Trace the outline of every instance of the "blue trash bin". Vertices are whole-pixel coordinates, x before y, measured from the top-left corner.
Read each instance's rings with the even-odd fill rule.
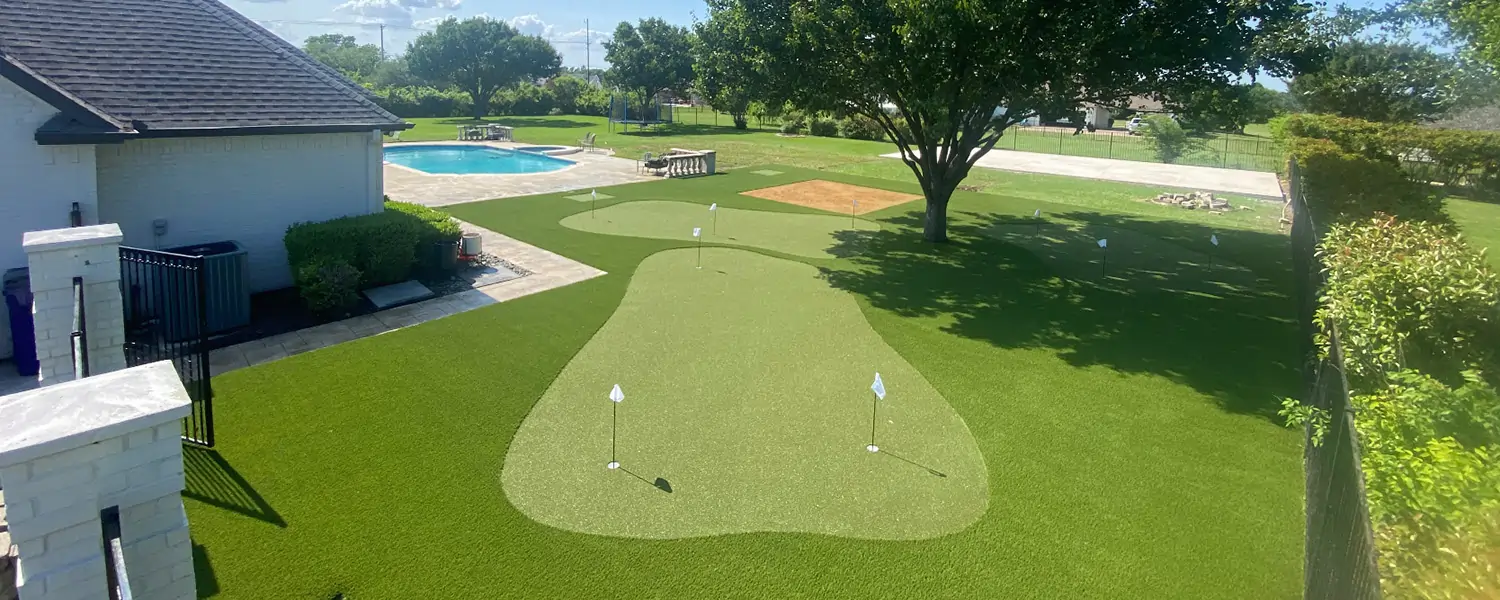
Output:
[[[39,371],[39,363],[35,341],[32,307],[33,298],[29,283],[29,268],[17,268],[6,271],[3,280],[3,293],[8,311],[10,328],[13,346],[13,358],[18,374],[22,376],[36,376]]]

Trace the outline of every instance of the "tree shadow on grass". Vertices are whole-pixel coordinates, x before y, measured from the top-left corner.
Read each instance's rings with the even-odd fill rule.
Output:
[[[1279,406],[1278,397],[1294,395],[1298,384],[1295,313],[1290,298],[1289,244],[1285,236],[1236,230],[1228,234],[1198,224],[1144,220],[1125,215],[1078,212],[1062,215],[1068,222],[1047,222],[1038,233],[1035,220],[957,212],[950,220],[950,244],[931,244],[921,240],[921,212],[886,218],[886,230],[843,234],[833,252],[849,257],[843,265],[823,268],[824,276],[835,287],[861,295],[875,307],[908,317],[950,317],[946,332],[1007,348],[1046,348],[1074,366],[1105,366],[1121,372],[1160,375],[1214,397],[1226,411],[1272,417]],[[1103,274],[1099,237],[1111,237],[1109,271]],[[1227,241],[1208,265],[1209,236],[1220,233]]]
[[[287,527],[287,523],[265,500],[218,452],[191,445],[184,445],[183,454],[186,485],[183,496],[220,508],[244,515],[283,528]]]
[[[616,132],[620,135],[632,137],[651,137],[701,135],[736,135],[756,133],[756,131],[735,129],[731,126],[704,124],[695,124],[673,123],[652,126],[648,129]]]

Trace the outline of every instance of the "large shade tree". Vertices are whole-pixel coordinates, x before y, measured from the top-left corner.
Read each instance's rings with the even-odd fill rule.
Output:
[[[695,45],[695,89],[713,109],[730,114],[737,129],[747,129],[749,107],[764,87],[764,83],[758,79],[759,72],[748,56],[736,50],[744,46],[743,40],[729,39],[739,32],[724,20],[711,20],[694,25],[697,38]]]
[[[489,102],[496,91],[523,81],[549,77],[558,73],[562,58],[549,43],[537,36],[521,35],[506,22],[483,17],[476,17],[460,21],[453,17],[443,21],[432,31],[423,34],[409,45],[406,56],[410,73],[426,81],[458,88],[471,96],[474,118],[483,118],[488,112]]]
[[[903,160],[916,176],[926,196],[925,239],[946,242],[949,198],[979,157],[993,148],[1007,128],[1043,110],[1068,109],[1089,102],[1115,106],[1133,94],[1149,94],[1190,85],[1228,85],[1244,73],[1262,69],[1285,76],[1300,62],[1317,58],[1316,45],[1306,43],[1303,21],[1313,7],[1299,0],[1211,0],[1058,2],[1054,0],[708,0],[708,22],[734,34],[721,37],[737,45],[725,51],[744,55],[767,81],[771,95],[810,109],[857,113],[876,119],[898,145]]]
[[[648,18],[640,21],[638,26],[633,26],[628,22],[622,22],[616,27],[612,39],[603,43],[606,51],[605,59],[612,66],[605,74],[606,81],[639,97],[646,104],[659,93],[668,90],[684,91],[693,81],[693,39],[686,27],[674,26],[659,18]]]
[[[355,37],[338,34],[324,34],[307,38],[303,47],[304,51],[318,61],[357,81],[364,81],[375,73],[384,60],[379,46],[372,44],[359,44]]]
[[[1455,108],[1461,108],[1478,99],[1483,85],[1464,71],[1456,57],[1437,53],[1423,46],[1407,43],[1349,40],[1339,45],[1324,68],[1297,76],[1289,86],[1289,92],[1309,111],[1382,122],[1410,122],[1432,120]]]

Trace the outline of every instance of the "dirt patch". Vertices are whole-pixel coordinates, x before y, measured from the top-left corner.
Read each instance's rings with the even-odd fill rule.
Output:
[[[857,214],[864,214],[921,198],[921,196],[821,180],[811,180],[802,182],[747,191],[743,195],[804,206],[844,214],[849,214],[854,201],[858,200],[858,207],[853,211]]]

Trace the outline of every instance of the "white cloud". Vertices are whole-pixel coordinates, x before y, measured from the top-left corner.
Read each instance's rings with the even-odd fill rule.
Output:
[[[509,24],[522,34],[538,36],[545,39],[551,37],[554,27],[544,21],[535,14],[528,14],[514,17],[508,20]]]
[[[463,0],[349,0],[334,8],[335,13],[352,16],[359,22],[380,23],[398,26],[409,27],[413,25],[417,11],[423,9],[457,9]]]

